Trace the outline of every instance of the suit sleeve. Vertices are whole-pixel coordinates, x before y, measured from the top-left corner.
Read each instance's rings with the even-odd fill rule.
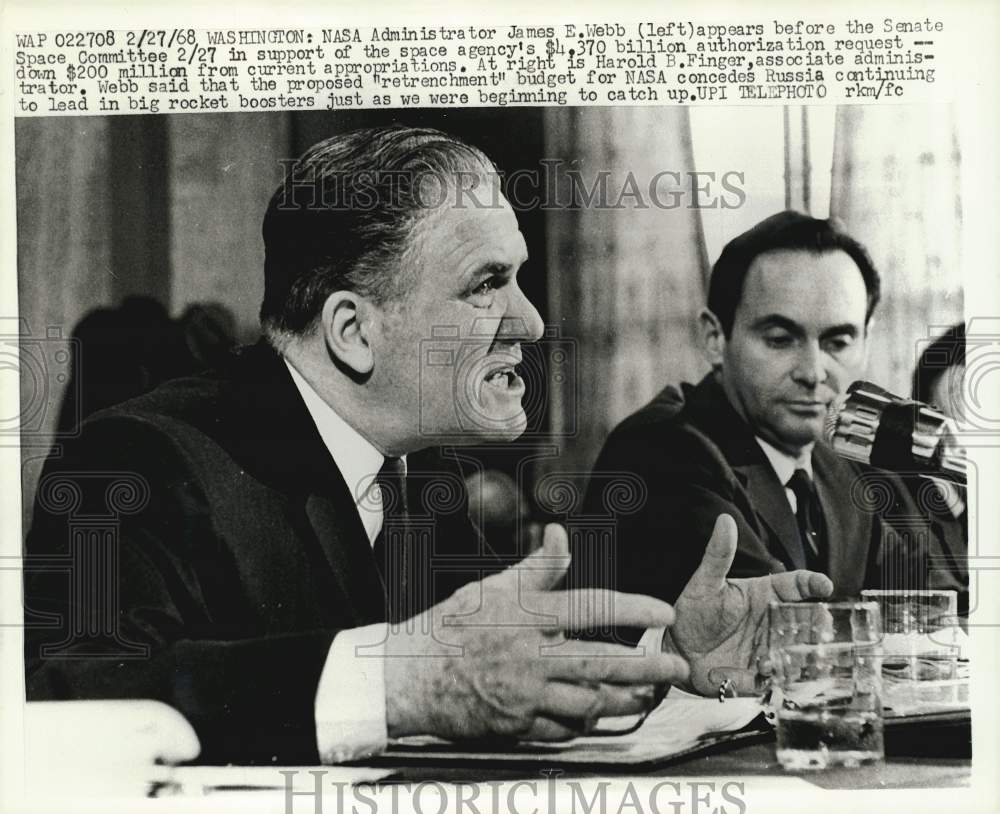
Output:
[[[767,553],[753,514],[719,452],[713,449],[699,436],[676,427],[654,435],[645,426],[631,427],[626,424],[610,435],[594,467],[584,502],[581,524],[606,529],[606,534],[571,535],[572,561],[570,583],[579,586],[597,586],[644,594],[674,602],[698,567],[719,514],[729,513],[736,521],[741,545],[730,574],[745,577],[784,569],[782,565]],[[628,492],[639,490],[633,501],[616,500],[616,483],[624,483]]]
[[[314,702],[320,675],[337,630],[328,630],[273,636],[217,618],[202,589],[204,580],[227,570],[227,552],[214,534],[203,491],[181,452],[164,436],[139,422],[121,418],[94,421],[57,457],[47,463],[40,482],[25,558],[26,687],[28,700],[147,698],[163,701],[178,709],[193,725],[202,744],[201,762],[316,763],[317,755]]]

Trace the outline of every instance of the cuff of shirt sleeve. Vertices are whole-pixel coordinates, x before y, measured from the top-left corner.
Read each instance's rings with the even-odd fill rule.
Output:
[[[388,742],[384,672],[387,625],[383,623],[342,631],[335,637],[328,654],[318,685],[315,702],[315,715],[318,751],[321,762],[329,764],[362,758],[381,752]]]

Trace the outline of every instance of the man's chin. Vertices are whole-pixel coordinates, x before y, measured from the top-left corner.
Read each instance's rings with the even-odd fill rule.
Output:
[[[472,436],[493,441],[513,441],[520,437],[527,429],[527,418],[522,404],[523,384],[519,392],[498,394],[491,391],[488,386],[483,388],[465,413],[462,423]]]
[[[436,443],[442,444],[471,445],[486,442],[513,442],[523,435],[527,428],[527,418],[522,409],[517,415],[497,417],[480,408],[475,410],[465,410],[458,420],[459,427],[451,431],[437,433]]]
[[[797,422],[785,428],[781,435],[782,439],[791,447],[801,448],[823,440],[825,423],[821,421],[809,421],[807,422]]]
[[[510,442],[516,440],[523,435],[527,428],[526,417],[522,411],[521,416],[511,419],[493,421],[485,421],[479,426],[475,428],[472,434],[476,440],[482,440]]]
[[[815,418],[806,419],[799,416],[787,416],[782,416],[782,420],[771,425],[769,434],[773,437],[772,444],[793,453],[824,438],[825,419]],[[762,432],[762,437],[768,438]]]

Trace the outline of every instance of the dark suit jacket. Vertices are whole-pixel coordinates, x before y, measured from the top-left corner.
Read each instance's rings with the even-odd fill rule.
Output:
[[[584,515],[598,517],[609,513],[599,486],[617,473],[639,478],[645,489],[644,497],[615,519],[615,539],[605,553],[604,582],[617,589],[648,594],[674,601],[699,564],[718,514],[729,513],[738,524],[739,546],[731,575],[754,576],[804,567],[795,519],[781,483],[746,423],[737,414],[711,374],[696,386],[683,385],[683,394],[669,386],[650,403],[622,422],[610,435],[596,463],[583,508]],[[927,533],[912,507],[906,504],[905,491],[895,475],[844,461],[820,443],[815,445],[812,460],[814,480],[824,511],[829,552],[826,570],[840,595],[855,595],[864,587],[914,587],[921,565],[915,553],[922,543],[910,532],[914,521]],[[574,539],[573,563],[593,563],[603,555],[586,549],[595,543]],[[903,520],[902,534],[886,533],[894,519]]]
[[[43,472],[26,549],[26,666],[28,699],[153,698],[169,703],[185,715],[199,734],[204,762],[317,762],[313,706],[319,677],[337,631],[385,620],[385,591],[352,494],[328,452],[281,359],[263,344],[240,353],[224,372],[169,382],[150,394],[94,415],[59,457],[52,456]],[[432,451],[409,458],[410,512],[424,527],[425,562],[435,559],[433,586],[419,595],[423,607],[498,565],[468,519],[466,497],[457,462]]]

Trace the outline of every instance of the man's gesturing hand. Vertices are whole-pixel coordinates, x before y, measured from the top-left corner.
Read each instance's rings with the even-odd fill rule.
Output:
[[[701,694],[714,695],[721,681],[727,678],[732,679],[741,693],[753,692],[756,673],[754,662],[766,644],[767,607],[773,601],[794,601],[830,596],[834,586],[826,575],[802,570],[746,579],[726,579],[737,549],[737,529],[734,519],[724,514],[718,517],[701,563],[675,603],[676,623],[666,634],[675,650],[689,661],[691,670],[690,685]]]
[[[652,598],[600,590],[554,591],[570,563],[566,533],[562,527],[550,524],[545,531],[543,547],[510,569],[464,587],[446,600],[400,626],[391,628],[386,644],[385,678],[389,736],[423,733],[455,739],[500,736],[553,740],[582,734],[601,716],[634,714],[644,711],[652,699],[652,685],[686,679],[688,666],[676,655],[638,650],[614,644],[566,640],[565,632],[614,626],[662,627],[674,623],[674,612],[668,604]]]

